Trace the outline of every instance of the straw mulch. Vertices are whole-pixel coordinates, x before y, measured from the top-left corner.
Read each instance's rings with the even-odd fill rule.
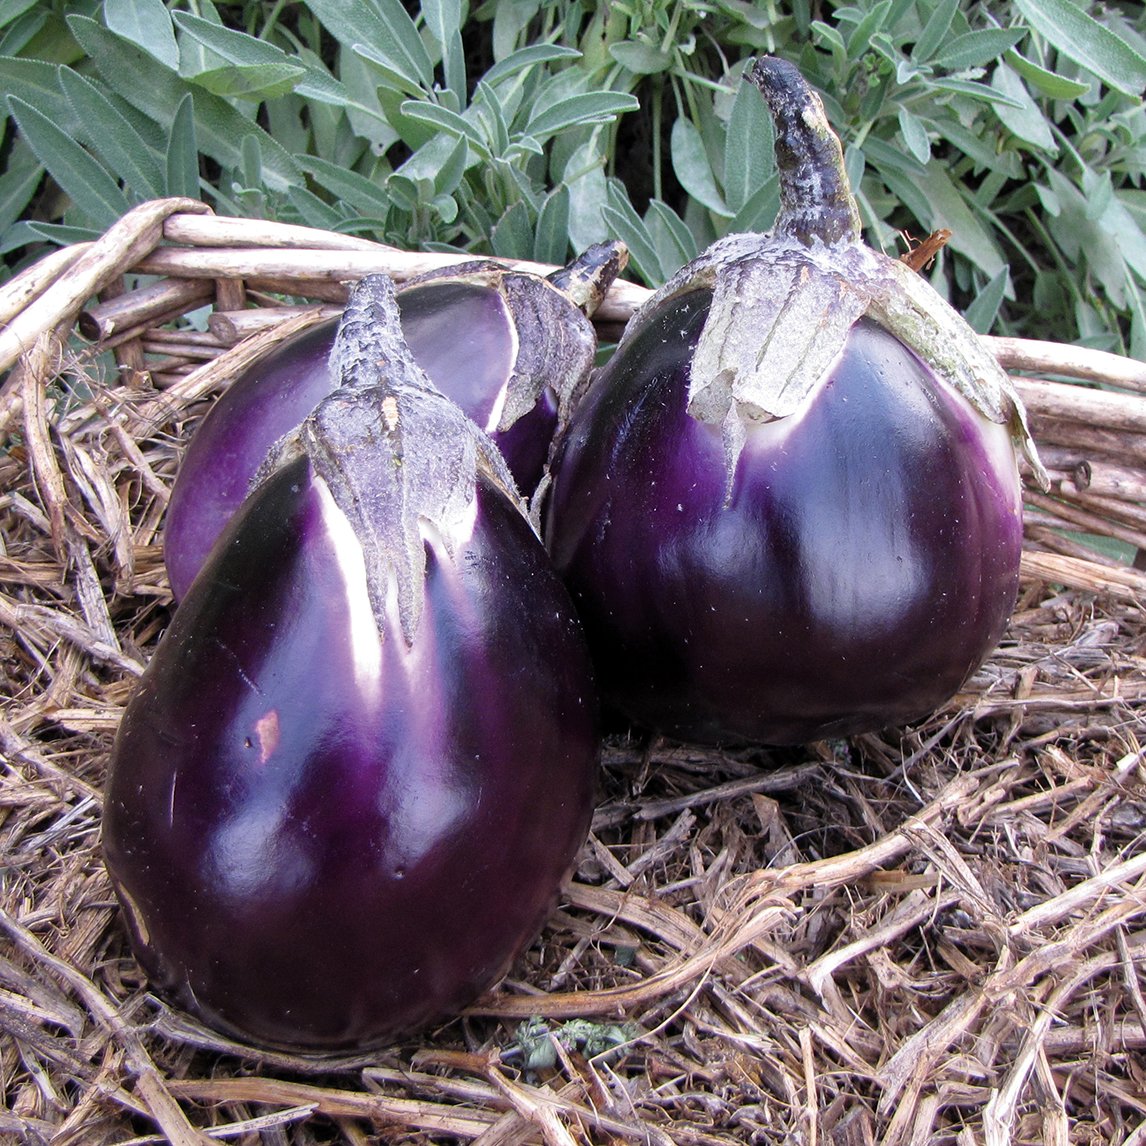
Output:
[[[607,743],[594,830],[544,934],[498,988],[464,1016],[403,1045],[360,1055],[312,1060],[231,1045],[151,997],[129,952],[99,854],[101,783],[118,716],[171,613],[161,554],[164,507],[183,443],[242,360],[342,300],[345,281],[380,268],[405,278],[429,260],[341,236],[214,218],[195,203],[172,201],[141,206],[97,243],[65,249],[0,290],[0,480],[0,755],[0,1140],[73,1146],[131,1142],[348,1143],[742,1143],[865,1144],[1146,1143],[1146,759],[1143,729],[1146,575],[1132,564],[1146,552],[1146,366],[1056,345],[992,341],[1020,381],[1055,488],[1030,498],[1022,596],[1002,648],[946,708],[918,727],[794,750],[711,751],[617,736]],[[601,321],[616,327],[643,292],[618,287]]]

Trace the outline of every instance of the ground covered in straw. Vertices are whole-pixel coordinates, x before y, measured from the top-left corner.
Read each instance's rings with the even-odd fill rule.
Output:
[[[176,337],[154,330],[149,376],[109,378],[105,361],[68,359],[54,337],[37,338],[9,376],[0,406],[0,757],[0,1140],[72,1146],[136,1142],[573,1144],[580,1143],[1026,1144],[1146,1144],[1146,620],[1139,574],[1120,566],[1088,585],[1054,521],[1035,513],[1021,600],[1004,644],[958,698],[921,726],[797,749],[720,752],[616,733],[606,744],[594,831],[544,933],[499,987],[462,1017],[406,1044],[356,1056],[307,1059],[233,1046],[154,999],[132,958],[98,851],[101,793],[108,751],[121,710],[171,613],[161,557],[163,509],[182,444],[229,370],[210,371],[221,347],[183,336],[186,367],[153,388]]]
[[[919,729],[795,751],[718,753],[614,737],[606,750],[601,804],[577,871],[543,936],[494,995],[419,1042],[360,1057],[318,1061],[252,1054],[194,1026],[150,996],[130,955],[98,853],[100,786],[112,725],[133,678],[28,610],[5,654],[27,671],[3,726],[4,955],[0,957],[2,1131],[23,1142],[197,1141],[192,1125],[231,1141],[283,1143],[394,1141],[737,1143],[1141,1142],[1146,1116],[1146,848],[1146,767],[1140,743],[1142,612],[1031,587],[1009,640],[961,703]],[[144,631],[160,627],[156,607]]]

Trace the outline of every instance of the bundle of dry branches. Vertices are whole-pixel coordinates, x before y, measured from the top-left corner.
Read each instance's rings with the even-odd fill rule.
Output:
[[[152,998],[129,951],[98,851],[102,772],[120,712],[171,613],[161,553],[164,508],[181,451],[199,418],[247,360],[336,308],[349,280],[379,269],[404,279],[449,256],[411,255],[341,235],[214,217],[189,200],[141,206],[97,242],[64,249],[0,289],[0,368],[11,368],[0,392],[0,758],[0,1136],[33,1143],[211,1142],[744,1143],[865,1144],[1146,1143],[1146,751],[1143,740],[1146,575],[1134,564],[1146,550],[1146,366],[1054,344],[991,340],[998,357],[1017,377],[1055,486],[1028,501],[1023,593],[1003,646],[945,709],[917,727],[800,748],[716,751],[616,734],[606,744],[594,830],[545,932],[494,993],[417,1042],[353,1056],[303,1058],[232,1045]],[[614,331],[646,293],[629,283],[615,288],[600,321]]]

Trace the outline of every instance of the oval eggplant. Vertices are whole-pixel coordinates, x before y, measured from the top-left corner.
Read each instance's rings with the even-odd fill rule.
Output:
[[[665,285],[632,319],[613,358],[596,376],[555,457],[546,520],[546,542],[586,625],[605,700],[631,720],[678,738],[712,742],[796,743],[871,730],[924,716],[950,697],[999,642],[1017,595],[1021,541],[1021,490],[1014,441],[1037,463],[1011,383],[955,312],[912,270],[863,246],[840,152],[818,102],[791,66],[763,59],[753,73],[776,118],[782,208],[774,233],[722,239]]]
[[[394,342],[378,353],[375,339],[362,355],[342,354],[340,376],[367,374],[380,356],[390,360],[382,383],[340,386],[277,451],[174,616],[122,720],[109,773],[102,834],[106,863],[126,915],[134,950],[158,991],[208,1024],[248,1042],[307,1051],[391,1041],[455,1012],[492,984],[539,929],[587,831],[595,787],[598,732],[592,670],[576,614],[519,502],[498,452],[455,406],[423,385],[394,384]],[[388,281],[366,280],[359,292],[388,290]]]
[[[583,387],[596,354],[596,338],[589,317],[628,258],[621,243],[595,246],[548,280],[482,261],[428,273],[408,282],[399,293],[403,332],[415,358],[432,382],[490,434],[507,460],[518,486],[527,496],[537,487],[548,461],[551,441],[574,393]],[[255,473],[272,445],[291,430],[339,383],[328,362],[338,322],[324,323],[285,342],[247,368],[220,397],[191,438],[172,489],[164,535],[165,561],[174,598],[181,601],[221,531],[247,493]]]

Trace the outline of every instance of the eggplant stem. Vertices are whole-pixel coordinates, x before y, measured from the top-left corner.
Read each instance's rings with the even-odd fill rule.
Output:
[[[756,86],[768,104],[775,126],[775,152],[779,178],[781,207],[773,230],[777,234],[790,236],[807,247],[818,241],[830,246],[859,241],[861,233],[860,214],[845,171],[841,142],[829,125],[821,99],[806,82],[798,69],[786,60],[767,56],[759,58],[747,73],[747,79]]]
[[[548,281],[568,296],[571,302],[582,310],[586,317],[592,317],[604,299],[609,289],[628,263],[628,248],[618,240],[609,240],[603,243],[593,244],[567,265],[554,271],[547,276]]]
[[[331,352],[330,369],[343,391],[368,389],[379,385],[391,390],[396,378],[395,367],[401,364],[403,383],[415,389],[434,390],[432,384],[417,365],[403,335],[393,283],[386,274],[372,274],[364,277],[351,293],[342,317]]]

